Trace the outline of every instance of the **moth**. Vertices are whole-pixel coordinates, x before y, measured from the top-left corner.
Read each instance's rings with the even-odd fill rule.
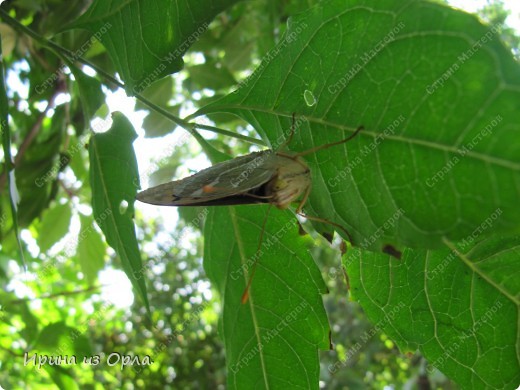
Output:
[[[354,137],[363,127],[359,127],[355,132],[345,139],[340,141],[316,147],[306,151],[296,153],[268,150],[255,152],[216,164],[181,180],[174,181],[153,187],[138,193],[136,199],[142,202],[162,206],[212,206],[269,203],[280,209],[285,209],[303,193],[303,197],[295,213],[300,213],[309,196],[311,188],[311,173],[309,167],[301,157],[329,147],[345,143]],[[292,134],[286,144],[290,142]]]
[[[307,200],[311,190],[311,171],[302,157],[333,146],[345,143],[357,135],[364,127],[359,127],[348,137],[339,141],[323,145],[298,153],[268,150],[255,152],[216,164],[193,175],[183,179],[159,185],[138,193],[136,197],[140,202],[163,206],[211,206],[256,204],[267,203],[275,206],[280,209],[286,209],[295,201],[301,197],[296,213],[302,215],[306,218],[331,224],[342,229],[350,239],[348,231],[339,224],[320,218],[303,215],[302,210]],[[255,263],[242,299],[243,304],[247,300],[248,292],[256,267]],[[280,149],[290,143],[294,134],[294,113],[293,124],[289,138]],[[258,248],[260,249],[262,234]]]

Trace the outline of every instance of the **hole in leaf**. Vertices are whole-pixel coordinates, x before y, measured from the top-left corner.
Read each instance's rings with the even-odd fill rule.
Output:
[[[127,210],[129,205],[127,201],[126,200],[122,200],[119,205],[119,211],[121,215],[123,215],[125,214]]]
[[[304,93],[304,97],[306,104],[310,107],[315,105],[317,101],[316,100],[315,96],[313,94],[310,90],[305,90]]]

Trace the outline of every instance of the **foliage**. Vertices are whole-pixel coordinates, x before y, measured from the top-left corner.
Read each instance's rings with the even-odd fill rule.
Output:
[[[475,17],[429,1],[274,1],[256,2],[171,0],[111,2],[76,0],[68,2],[18,2],[0,6],[2,45],[7,84],[0,100],[4,167],[0,179],[0,274],[4,288],[0,296],[0,384],[7,388],[43,387],[76,388],[239,388],[318,387],[321,380],[327,388],[454,387],[437,369],[463,388],[515,388],[520,383],[518,350],[519,246],[520,130],[518,126],[520,67],[511,52],[518,54],[518,38],[503,25],[506,15],[498,2],[481,12],[485,26]],[[267,206],[244,206],[181,209],[173,232],[167,218],[145,216],[146,209],[132,203],[140,182],[134,149],[140,142],[131,123],[119,112],[108,116],[105,95],[119,87],[137,98],[136,110],[144,110],[144,137],[160,141],[177,136],[170,157],[154,160],[155,166],[140,180],[156,184],[178,177],[193,156],[194,141],[213,163],[250,151],[250,143],[278,148],[295,131],[289,150],[297,153],[341,140],[362,126],[363,130],[346,144],[304,156],[312,172],[312,192],[304,209],[307,215],[324,218],[344,227],[329,245],[330,225],[305,221],[306,236],[291,211],[271,210],[264,224]],[[123,269],[137,298],[130,308],[115,306],[100,274]],[[78,359],[60,364],[24,364],[24,354]],[[239,303],[255,260],[259,260],[246,305]],[[133,362],[122,369],[118,355]],[[346,290],[360,305],[346,299]]]

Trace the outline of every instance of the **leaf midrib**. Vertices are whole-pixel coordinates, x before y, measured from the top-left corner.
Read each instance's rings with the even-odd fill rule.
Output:
[[[240,259],[243,266],[246,262],[245,249],[240,235],[238,223],[236,213],[234,212],[234,208],[230,207],[228,208],[231,220],[233,224],[233,230],[235,238],[239,251]],[[257,345],[261,345],[261,338],[259,332],[259,328],[258,321],[256,317],[256,312],[253,306],[253,297],[250,293],[247,305],[248,304],[251,314],[255,335],[257,341]],[[265,363],[264,358],[263,349],[260,349],[259,354],[261,365],[261,369],[264,382],[266,389],[269,389],[269,384],[267,380],[267,372]],[[249,275],[243,272],[244,278],[247,286]]]
[[[92,136],[92,146],[95,152],[94,156],[95,156],[97,171],[98,169],[98,177],[102,184],[102,189],[105,199],[111,210],[110,216],[109,217],[113,224],[115,228],[115,236],[118,244],[118,248],[122,251],[129,262],[130,262],[128,253],[119,233],[119,229],[117,228],[117,224],[114,215],[113,205],[111,204],[109,196],[106,190],[107,187],[101,167],[100,157],[99,154],[99,150],[96,145],[96,138]],[[124,261],[123,263],[124,267]]]
[[[397,135],[386,135],[384,136],[380,133],[364,129],[358,136],[369,135],[374,138],[378,137],[382,140],[391,140],[408,144],[423,146],[431,149],[435,149],[444,152],[461,155],[460,146],[454,146],[436,143],[429,141],[416,138],[407,138]],[[465,150],[463,155],[472,157],[477,160],[497,166],[499,166],[520,172],[520,162],[516,162],[476,152],[472,150],[468,151]],[[219,110],[231,109],[235,109],[260,112],[280,116],[285,116],[291,118],[292,114],[254,107],[241,104],[227,104],[223,106],[219,106]],[[307,121],[314,123],[335,128],[339,130],[353,132],[358,128],[355,127],[344,126],[340,124],[313,117],[307,116]]]
[[[469,259],[466,255],[462,253],[456,248],[454,244],[445,238],[443,240],[447,247],[457,255],[460,259],[469,269],[488,283],[492,286],[518,307],[520,305],[520,301],[514,296],[510,294],[507,290],[497,283],[478,267],[476,266],[474,262]]]

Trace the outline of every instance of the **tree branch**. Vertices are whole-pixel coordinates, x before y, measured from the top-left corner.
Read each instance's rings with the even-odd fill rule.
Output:
[[[22,298],[10,301],[6,303],[6,305],[13,304],[20,304],[24,302],[39,300],[46,299],[51,299],[62,296],[69,296],[79,294],[86,293],[98,290],[105,285],[99,285],[95,286],[91,286],[87,288],[69,291],[64,291],[56,293],[50,294],[45,294],[39,297],[33,298]]]

